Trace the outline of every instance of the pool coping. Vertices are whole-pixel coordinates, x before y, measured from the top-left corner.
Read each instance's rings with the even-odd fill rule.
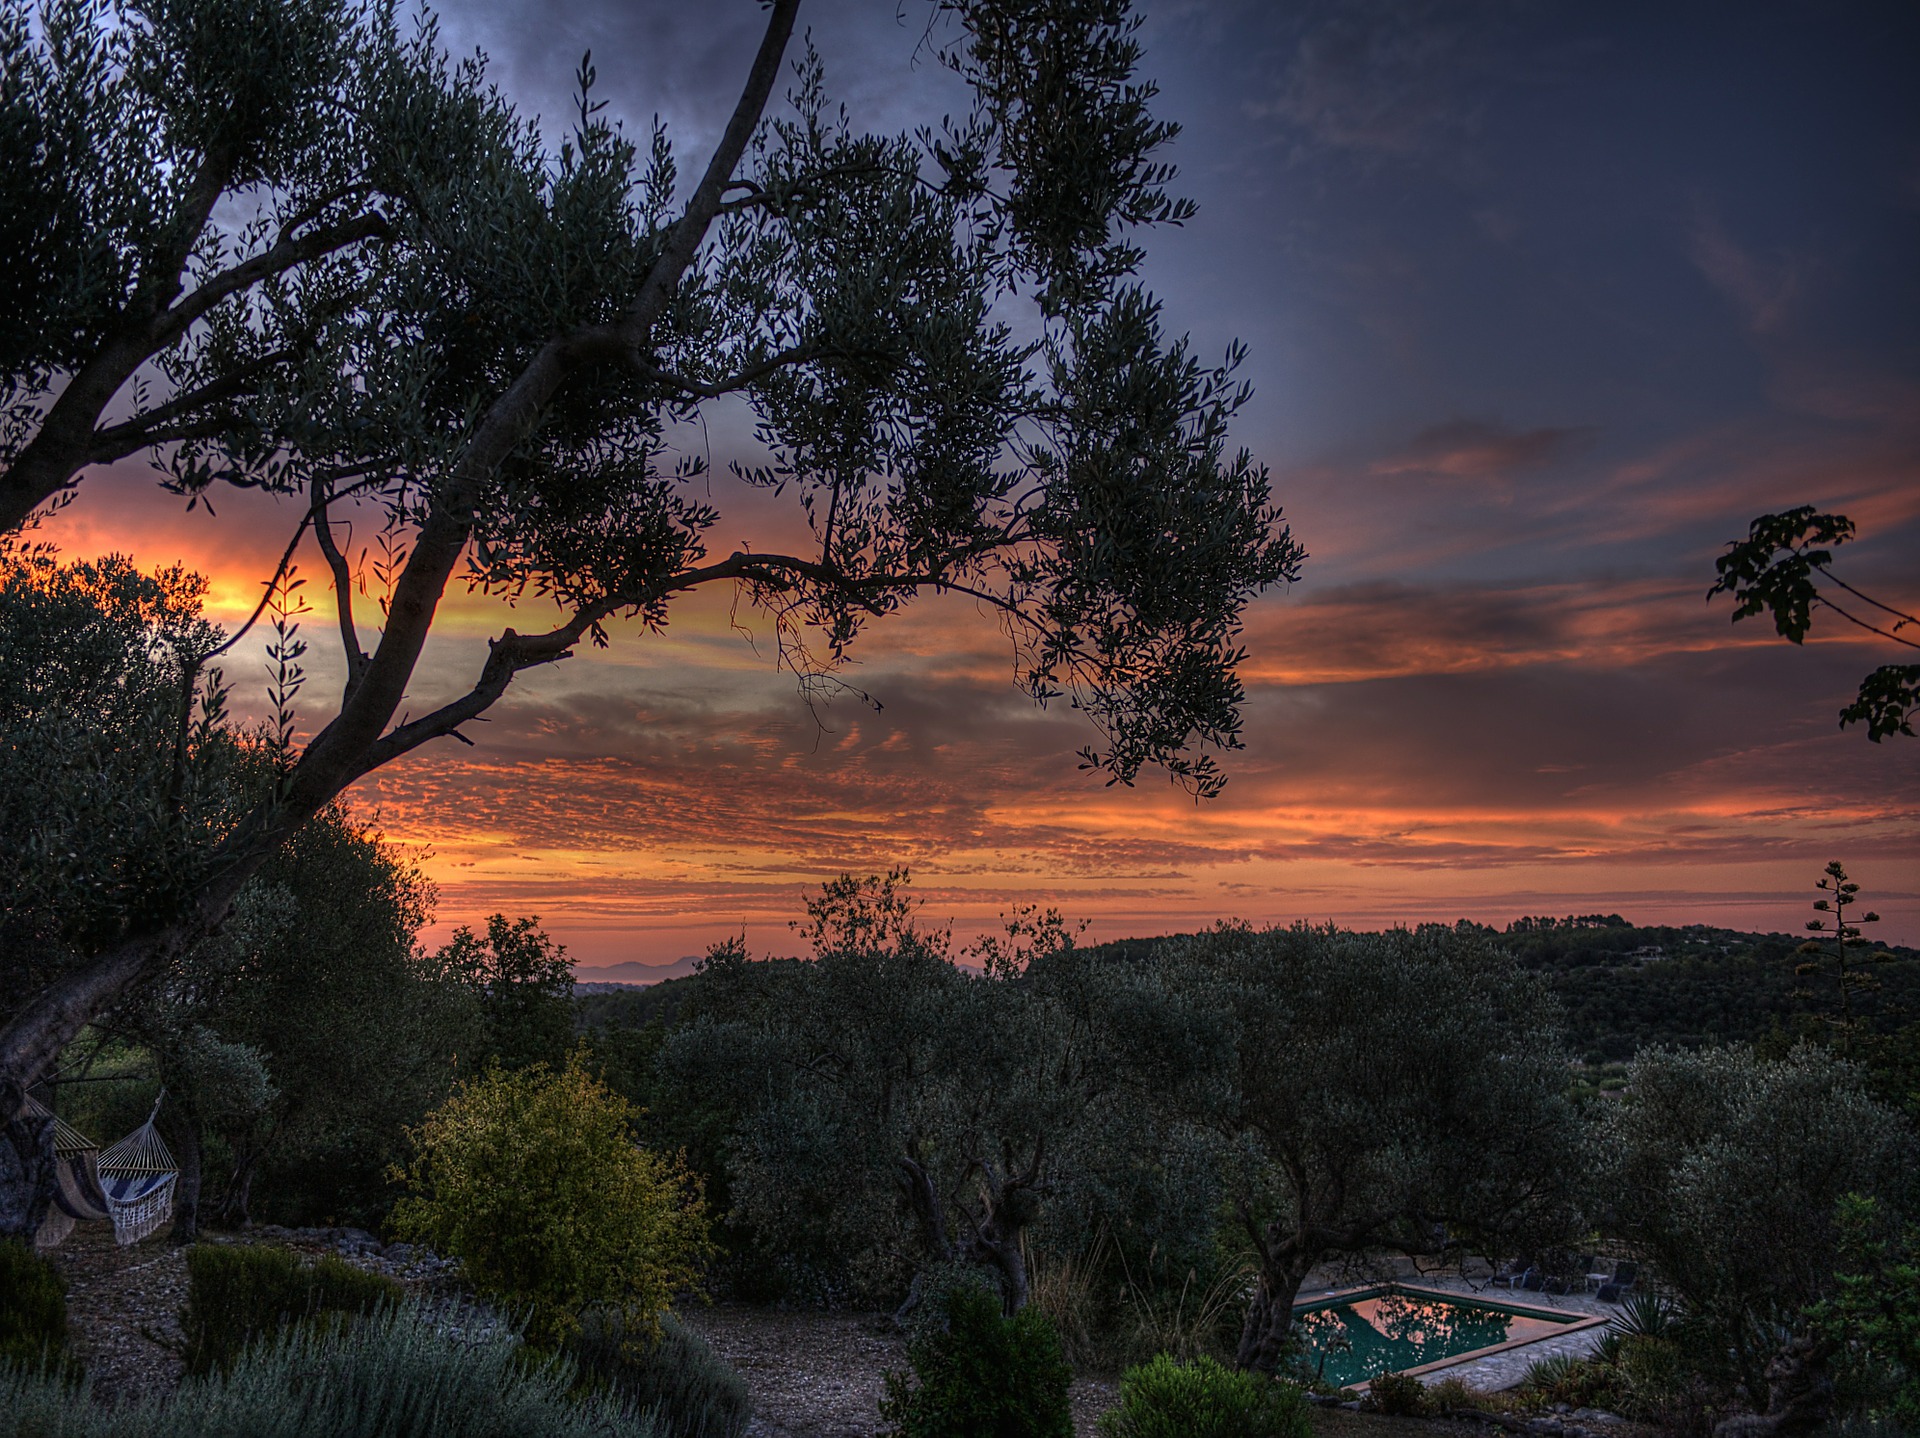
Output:
[[[1442,1370],[1611,1323],[1611,1316],[1599,1313],[1567,1321],[1561,1311],[1519,1304],[1499,1302],[1396,1280],[1387,1280],[1328,1292],[1306,1300],[1296,1299],[1292,1309],[1294,1313],[1355,1300],[1360,1297],[1394,1292],[1417,1295],[1460,1306],[1469,1304],[1499,1311],[1553,1320],[1561,1325],[1553,1332],[1507,1341],[1401,1370],[1390,1370],[1400,1375],[1419,1378]],[[1372,1378],[1345,1386],[1352,1392],[1367,1392]]]

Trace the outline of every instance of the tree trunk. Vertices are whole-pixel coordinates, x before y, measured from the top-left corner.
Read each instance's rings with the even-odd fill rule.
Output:
[[[1292,1326],[1292,1309],[1300,1287],[1311,1267],[1311,1260],[1304,1255],[1280,1256],[1263,1265],[1255,1292],[1250,1303],[1236,1355],[1237,1365],[1244,1369],[1268,1373],[1276,1371],[1285,1352]]]
[[[201,1127],[197,1115],[190,1106],[182,1105],[175,1131],[176,1160],[179,1168],[174,1195],[174,1223],[170,1238],[175,1245],[187,1245],[197,1241],[200,1231],[200,1202],[203,1179],[204,1149]]]
[[[237,1155],[233,1171],[219,1207],[219,1222],[224,1227],[232,1229],[245,1228],[250,1222],[250,1191],[260,1154],[260,1146],[250,1143]]]
[[[1029,1298],[1029,1281],[1022,1239],[1038,1204],[1027,1190],[1016,1188],[992,1202],[985,1220],[960,1246],[961,1257],[993,1271],[1000,1288],[1005,1314],[1010,1317],[1024,1307]]]
[[[18,1238],[30,1244],[46,1216],[55,1186],[55,1157],[52,1121],[21,1112],[26,1096],[25,1087],[0,1074],[0,1114],[6,1121],[0,1128],[0,1238]]]

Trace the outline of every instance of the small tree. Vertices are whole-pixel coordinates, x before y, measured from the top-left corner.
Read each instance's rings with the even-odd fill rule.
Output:
[[[679,1162],[650,1153],[632,1141],[632,1108],[591,1076],[577,1053],[559,1073],[539,1064],[513,1071],[496,1068],[462,1085],[412,1133],[417,1154],[394,1174],[409,1188],[392,1213],[393,1229],[459,1258],[477,1290],[493,1300],[529,1310],[529,1337],[553,1346],[577,1329],[584,1308],[616,1309],[629,1332],[657,1337],[659,1317],[676,1294],[694,1289],[711,1248],[699,1186]]]
[[[475,1001],[478,1021],[474,1051],[464,1056],[475,1068],[495,1059],[510,1069],[538,1062],[554,1066],[563,1064],[573,1032],[573,973],[565,949],[539,928],[537,919],[526,916],[510,922],[503,914],[489,917],[484,937],[465,926],[456,929],[446,945],[433,956],[431,965],[438,978],[462,986]]]
[[[1833,1292],[1839,1253],[1835,1211],[1849,1192],[1878,1197],[1903,1213],[1914,1196],[1916,1135],[1900,1115],[1866,1095],[1854,1070],[1817,1046],[1801,1045],[1784,1060],[1769,1063],[1743,1048],[1645,1051],[1636,1061],[1620,1101],[1608,1107],[1601,1133],[1601,1185],[1616,1231],[1640,1247],[1716,1341],[1707,1347],[1734,1354],[1735,1374],[1757,1406],[1768,1393],[1764,1371],[1781,1333],[1799,1327],[1803,1309]]]
[[[1806,930],[1823,936],[1821,940],[1809,940],[1798,948],[1803,960],[1795,969],[1798,976],[1830,979],[1838,1013],[1828,1021],[1840,1031],[1842,1056],[1853,1060],[1856,1023],[1853,1002],[1855,995],[1877,990],[1879,980],[1866,966],[1892,956],[1885,953],[1863,954],[1858,951],[1871,947],[1858,925],[1879,921],[1878,914],[1870,911],[1852,921],[1846,911],[1858,903],[1859,884],[1850,881],[1841,862],[1830,862],[1816,886],[1829,896],[1815,901],[1813,907],[1821,916],[1806,922]],[[1811,997],[1811,990],[1801,990],[1802,996]]]

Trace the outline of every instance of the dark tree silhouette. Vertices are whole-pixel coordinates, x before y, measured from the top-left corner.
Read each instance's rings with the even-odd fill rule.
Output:
[[[1715,560],[1719,577],[1706,596],[1728,593],[1737,600],[1734,622],[1767,611],[1779,634],[1795,644],[1803,643],[1816,607],[1827,609],[1852,625],[1911,649],[1920,649],[1920,642],[1900,633],[1909,626],[1920,626],[1920,619],[1860,591],[1831,572],[1831,549],[1855,536],[1855,524],[1845,515],[1817,513],[1811,505],[1781,513],[1761,515],[1751,522],[1748,539],[1731,543],[1727,553]],[[1840,726],[1865,722],[1869,739],[1876,743],[1890,734],[1915,735],[1911,721],[1920,709],[1920,664],[1886,664],[1863,678],[1855,701],[1840,712]],[[1843,601],[1821,588],[1823,584],[1849,597]]]

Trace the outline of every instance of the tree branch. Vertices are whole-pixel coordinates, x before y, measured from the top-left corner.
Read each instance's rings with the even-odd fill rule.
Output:
[[[313,510],[315,538],[334,578],[337,616],[347,668],[347,673],[343,692],[343,703],[350,699],[367,664],[367,657],[360,644],[352,614],[351,597],[352,574],[348,562],[334,541],[328,507],[330,497],[324,485],[316,486]]]
[[[196,389],[186,392],[123,423],[95,431],[87,463],[106,463],[158,443],[176,439],[208,437],[219,430],[216,424],[202,421],[167,429],[176,419],[191,415],[204,407],[253,392],[255,379],[266,370],[295,358],[292,350],[278,350]]]
[[[214,275],[155,317],[148,336],[156,351],[178,339],[190,326],[221,301],[265,279],[367,239],[383,237],[391,231],[386,217],[372,212],[334,226],[324,227],[296,236],[282,235],[271,248]]]
[[[658,383],[706,398],[718,398],[745,388],[782,368],[822,357],[827,351],[816,347],[803,345],[788,348],[757,364],[746,367],[728,378],[708,384],[659,369],[640,361],[635,361],[635,368],[645,377]]]

